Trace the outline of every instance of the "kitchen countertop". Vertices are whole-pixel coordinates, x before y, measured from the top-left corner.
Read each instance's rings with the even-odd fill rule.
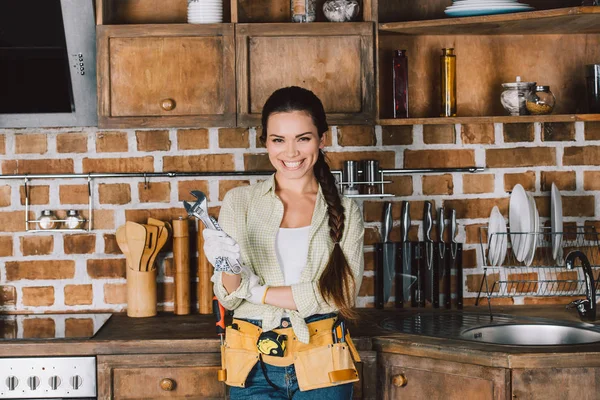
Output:
[[[434,311],[429,309],[390,309],[359,309],[360,320],[356,325],[349,325],[349,329],[359,350],[372,350],[496,367],[513,368],[537,366],[600,366],[600,343],[563,346],[510,346],[402,333],[386,330],[379,325],[383,319]],[[0,357],[33,356],[60,356],[126,354],[191,353],[214,353],[219,351],[219,339],[215,332],[213,315],[195,315],[177,316],[166,312],[150,318],[130,318],[121,313],[114,314],[92,339],[25,340],[14,340],[0,341]],[[542,318],[577,324],[581,323],[575,310],[565,310],[563,305],[545,306],[493,306],[494,315],[505,314],[517,316]],[[488,313],[487,304],[477,307],[465,307],[465,312]],[[594,324],[600,328],[600,320]],[[449,312],[435,310],[441,313]]]

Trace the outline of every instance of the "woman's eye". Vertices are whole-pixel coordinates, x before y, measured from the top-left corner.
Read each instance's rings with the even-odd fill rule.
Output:
[[[283,140],[278,138],[274,138],[273,140],[272,138],[272,142],[277,143],[282,143],[283,141]]]
[[[304,137],[300,138],[300,141],[309,141],[312,139],[309,137]]]

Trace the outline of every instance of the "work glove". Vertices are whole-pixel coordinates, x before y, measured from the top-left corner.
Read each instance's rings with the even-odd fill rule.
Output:
[[[225,264],[223,259],[228,258],[231,260],[236,260],[240,258],[240,246],[236,241],[225,233],[226,232],[210,229],[203,229],[204,246],[203,247],[204,253],[209,262],[214,266],[216,270],[222,271]]]
[[[265,294],[268,288],[268,285],[261,285],[259,277],[255,274],[251,273],[249,276],[248,291],[249,289],[250,296],[244,300],[251,302],[251,303],[255,304],[264,304],[263,299],[265,298]]]

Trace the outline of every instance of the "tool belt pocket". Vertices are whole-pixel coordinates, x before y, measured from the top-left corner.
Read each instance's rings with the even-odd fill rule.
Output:
[[[358,373],[354,364],[348,343],[335,343],[296,353],[294,364],[300,390],[303,391],[359,381]]]
[[[257,350],[247,350],[250,349],[256,349],[256,343],[257,337],[253,335],[244,334],[230,327],[226,327],[226,344],[222,348],[223,354],[222,359],[224,364],[222,367],[226,372],[226,378],[225,383],[230,386],[245,387],[245,382],[250,372],[259,359],[259,355]]]

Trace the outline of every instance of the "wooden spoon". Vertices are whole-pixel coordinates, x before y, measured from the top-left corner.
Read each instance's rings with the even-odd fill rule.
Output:
[[[126,258],[126,263],[128,268],[132,268],[131,265],[131,256],[127,242],[126,231],[125,225],[122,225],[117,229],[116,234],[116,240],[119,247],[122,252]]]
[[[126,232],[127,242],[131,256],[131,268],[135,270],[140,270],[141,260],[143,255],[146,242],[146,228],[142,225],[131,221],[127,221],[125,226],[126,228]]]
[[[151,270],[155,269],[154,267],[154,263],[157,256],[159,252],[165,244],[167,241],[169,236],[169,232],[167,228],[166,227],[162,227],[159,232],[158,241],[154,252],[151,257],[148,265],[150,269]]]
[[[145,245],[142,257],[140,261],[140,271],[148,271],[150,268],[149,262],[156,248],[156,245],[158,241],[159,231],[159,227],[152,225],[143,225],[146,230],[146,236]]]

